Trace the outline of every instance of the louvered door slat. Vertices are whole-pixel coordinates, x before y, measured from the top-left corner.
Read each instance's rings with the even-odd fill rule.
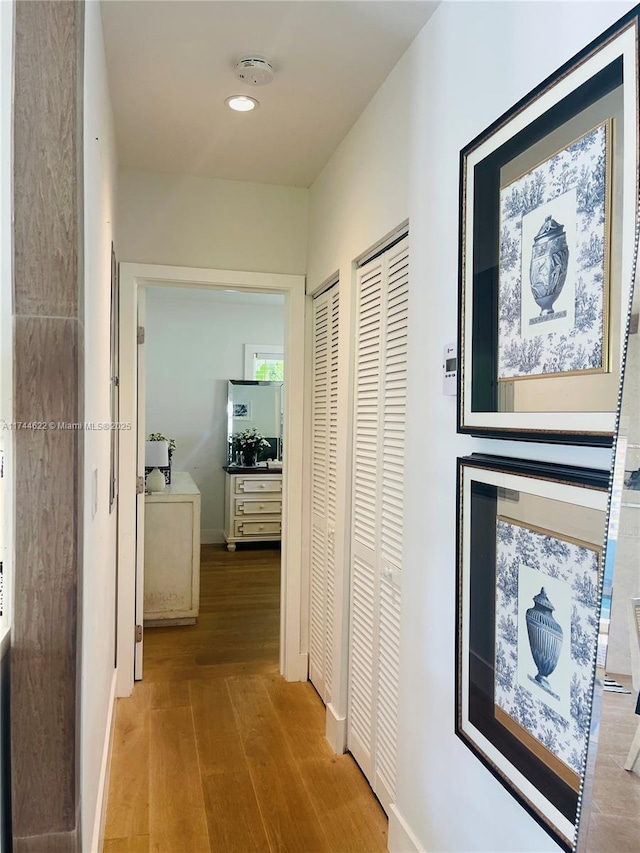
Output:
[[[399,664],[400,614],[400,594],[393,584],[383,578],[380,587],[380,618],[378,682],[377,706],[376,771],[392,800],[395,798],[397,742],[398,690]]]
[[[331,701],[333,679],[334,629],[335,605],[335,549],[334,536],[336,516],[338,415],[339,323],[339,288],[335,285],[328,293],[328,337],[327,341],[329,365],[328,380],[327,419],[327,550],[325,629],[325,701]]]
[[[357,542],[375,551],[376,525],[375,513],[376,503],[376,472],[378,464],[379,425],[378,412],[378,401],[380,390],[380,348],[382,289],[382,266],[379,262],[374,264],[361,275],[359,286],[358,313],[358,330],[356,350],[354,473],[353,532]]]
[[[321,696],[324,696],[326,675],[325,658],[326,634],[325,629],[327,607],[326,596],[327,532],[327,502],[328,420],[327,411],[329,388],[328,376],[329,372],[329,311],[326,297],[314,301],[313,330],[312,391],[312,452],[311,493],[312,497],[310,598],[309,661],[309,677]]]
[[[309,673],[310,679],[320,694],[324,695],[325,683],[325,669],[324,665],[325,649],[325,634],[324,625],[326,617],[326,527],[315,515],[312,524],[310,596],[309,666]]]
[[[383,410],[382,496],[381,553],[384,559],[398,568],[402,565],[404,467],[404,431],[406,420],[406,403],[408,303],[408,247],[396,247],[395,257],[390,260],[385,323],[385,364]]]
[[[311,540],[309,663],[309,677],[325,702],[330,701],[333,675],[333,649],[335,598],[335,560],[333,536],[336,511],[338,382],[338,333],[339,313],[338,290],[337,286],[315,299],[313,305],[313,338],[312,383]]]
[[[406,422],[408,297],[409,270],[408,241],[403,240],[359,271],[356,311],[356,348],[354,405],[350,658],[348,744],[386,809],[395,796],[396,772],[400,618],[400,583],[402,563],[404,506],[404,449]]]
[[[352,566],[351,638],[350,645],[350,706],[349,723],[350,731],[358,740],[365,750],[369,750],[372,738],[373,710],[373,664],[374,642],[374,591],[375,585],[374,568],[355,556]]]

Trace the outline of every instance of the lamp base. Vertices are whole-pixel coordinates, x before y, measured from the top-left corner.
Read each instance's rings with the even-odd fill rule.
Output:
[[[161,492],[165,489],[166,483],[163,473],[156,467],[147,475],[146,482],[147,490],[152,493],[157,492]]]

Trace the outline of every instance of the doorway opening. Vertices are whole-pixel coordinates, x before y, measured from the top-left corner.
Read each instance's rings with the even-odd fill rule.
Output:
[[[277,671],[279,660],[279,620],[280,600],[283,455],[284,295],[278,294],[149,285],[139,290],[138,316],[145,333],[138,360],[138,430],[145,440],[144,596],[143,601],[144,636],[143,669],[135,678],[178,675],[182,669],[194,675],[200,669],[234,664]],[[283,381],[256,379],[253,373],[264,374],[266,366]],[[153,470],[159,453],[170,457],[156,474]],[[260,356],[246,362],[248,350]],[[253,340],[265,342],[256,350]],[[152,475],[156,483],[149,494]]]
[[[279,472],[266,467],[262,478],[250,473],[246,479],[263,479],[266,484],[281,476],[282,554],[279,581],[281,592],[279,627],[279,671],[288,681],[307,680],[308,656],[301,646],[306,601],[302,602],[302,422],[304,339],[304,277],[298,276],[122,263],[120,269],[120,385],[122,421],[131,423],[131,430],[122,433],[120,453],[120,503],[121,532],[118,543],[121,572],[118,600],[118,696],[130,695],[135,677],[142,675],[144,607],[144,490],[139,487],[144,480],[145,443],[149,432],[158,432],[176,441],[175,462],[182,468],[191,468],[191,481],[203,476],[202,483],[216,479],[212,470],[202,472],[208,453],[206,436],[185,426],[182,453],[175,435],[177,409],[200,405],[195,374],[206,378],[202,363],[194,371],[180,370],[178,349],[169,345],[167,330],[158,325],[160,359],[163,366],[159,376],[154,375],[153,403],[147,409],[144,402],[145,344],[138,343],[146,337],[138,334],[141,321],[149,310],[166,320],[168,304],[177,294],[179,303],[188,314],[192,302],[235,306],[232,312],[249,314],[249,306],[267,296],[279,300],[283,315],[282,344],[285,377],[282,386],[282,430],[287,439],[282,442],[284,463]],[[201,495],[203,511],[202,539],[207,553],[208,572],[212,581],[223,550],[227,559],[235,556],[223,547],[227,522],[220,522],[219,494],[213,487],[205,500]],[[178,371],[179,400],[162,399],[161,372]],[[224,459],[216,459],[218,480],[228,480],[230,472],[222,470]],[[229,402],[223,397],[221,422],[227,427]],[[229,436],[227,431],[216,439],[230,453]],[[144,418],[147,413],[160,420],[166,415],[168,426]],[[259,547],[242,544],[243,551]],[[187,335],[184,322],[180,336]],[[245,357],[244,348],[240,355],[242,365]],[[208,357],[200,352],[200,361]]]

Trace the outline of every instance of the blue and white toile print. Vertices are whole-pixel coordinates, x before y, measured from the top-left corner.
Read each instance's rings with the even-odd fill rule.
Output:
[[[500,242],[498,296],[498,379],[511,379],[568,372],[606,369],[604,345],[606,314],[605,256],[607,252],[607,135],[610,126],[605,122],[500,191]],[[550,223],[565,235],[568,257],[558,295],[551,308],[541,309],[533,295],[531,263],[535,238],[545,226],[545,222]]]
[[[576,773],[581,774],[589,732],[591,680],[597,637],[597,615],[600,550],[535,530],[498,516],[496,531],[496,605],[495,704]],[[550,690],[543,690],[533,679],[537,671],[532,655],[525,622],[526,609],[533,606],[532,595],[539,592],[543,587],[556,608],[553,615],[563,630],[563,647],[557,667],[549,677]]]

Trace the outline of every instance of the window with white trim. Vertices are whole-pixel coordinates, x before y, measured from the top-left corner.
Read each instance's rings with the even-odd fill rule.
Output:
[[[284,366],[283,345],[257,344],[245,344],[245,380],[270,381],[284,381]]]

